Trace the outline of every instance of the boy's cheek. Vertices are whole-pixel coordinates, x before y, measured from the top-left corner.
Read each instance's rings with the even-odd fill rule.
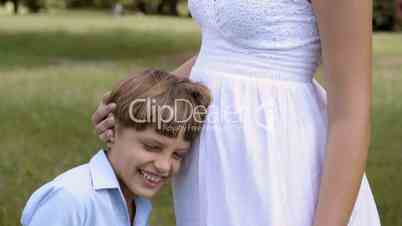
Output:
[[[177,164],[173,165],[173,173],[172,171],[173,175],[176,175],[179,171],[181,169],[181,165],[183,164],[180,163],[175,163]]]

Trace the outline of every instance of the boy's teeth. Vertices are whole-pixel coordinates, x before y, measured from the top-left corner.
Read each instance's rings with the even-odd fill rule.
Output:
[[[141,171],[145,179],[146,179],[154,183],[159,183],[161,179],[160,177],[151,175],[145,172],[146,171]]]

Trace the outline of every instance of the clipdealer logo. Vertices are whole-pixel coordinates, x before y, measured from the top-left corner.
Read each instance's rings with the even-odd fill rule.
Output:
[[[152,98],[148,97],[146,98],[140,98],[135,100],[130,103],[129,110],[129,116],[132,121],[139,123],[144,123],[148,122],[157,123],[158,128],[161,128],[163,123],[168,123],[173,121],[179,123],[185,123],[192,120],[198,123],[202,123],[201,118],[195,116],[206,115],[208,111],[206,107],[202,105],[194,105],[186,99],[176,99],[173,106],[167,105],[158,105],[156,100]],[[146,104],[146,115],[145,119],[140,119],[135,117],[133,110],[136,104]],[[187,118],[181,119],[178,118],[179,106],[182,106],[183,104],[188,106],[190,110],[191,114],[189,114]]]
[[[162,128],[162,125],[173,121],[175,122],[184,124],[190,120],[200,123],[211,125],[226,126],[228,125],[234,128],[237,127],[252,126],[264,129],[270,131],[273,129],[274,114],[275,108],[271,102],[262,104],[255,107],[251,108],[246,105],[234,106],[215,105],[211,104],[208,108],[202,105],[194,105],[189,101],[185,99],[176,99],[174,105],[158,105],[156,100],[148,97],[149,98],[140,98],[130,103],[129,110],[129,116],[132,121],[139,123],[145,123],[147,122],[156,123],[158,128]],[[133,111],[135,104],[145,104],[146,112],[146,117],[142,119],[136,118]],[[183,104],[188,105],[191,113],[187,118],[179,119],[178,114]],[[205,121],[201,121],[201,117],[195,116],[204,116],[208,115],[208,117],[202,117],[206,119]]]

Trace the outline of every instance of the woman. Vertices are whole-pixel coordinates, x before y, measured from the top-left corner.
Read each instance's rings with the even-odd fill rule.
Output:
[[[188,161],[193,163],[186,165],[174,182],[174,194],[176,222],[180,226],[379,226],[380,222],[376,206],[364,171],[367,157],[370,133],[371,74],[371,1],[343,0],[314,0],[310,3],[306,0],[189,0],[189,8],[202,29],[202,44],[200,52],[176,70],[174,74],[203,82],[212,90],[213,100],[207,121]],[[100,137],[107,141],[112,123],[105,117],[112,107],[106,100],[93,115],[93,122]],[[324,66],[328,95],[312,77],[321,59]]]

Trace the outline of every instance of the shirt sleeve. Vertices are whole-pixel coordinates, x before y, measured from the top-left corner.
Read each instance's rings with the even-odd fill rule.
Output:
[[[54,226],[83,226],[83,217],[84,209],[77,198],[64,188],[56,187],[51,183],[45,185],[35,192],[30,198],[23,211],[21,219],[21,224],[24,226],[41,226],[45,225]]]

